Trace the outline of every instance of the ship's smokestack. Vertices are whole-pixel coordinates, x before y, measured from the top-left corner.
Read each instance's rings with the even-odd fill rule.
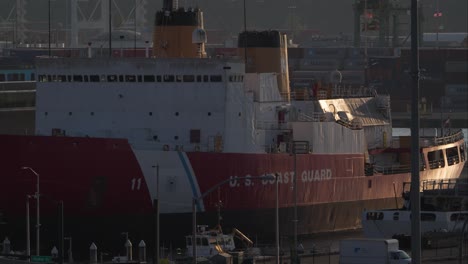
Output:
[[[202,58],[206,57],[206,53],[205,49],[206,39],[203,22],[203,13],[198,9],[185,9],[178,6],[178,0],[164,0],[163,9],[156,13],[155,26],[153,36],[153,56],[163,58]]]
[[[260,32],[254,31],[248,31],[240,33],[238,40],[239,54],[245,54],[246,58],[246,73],[269,73],[273,72],[277,74],[277,81],[279,91],[284,98],[289,101],[290,97],[290,93],[288,67],[287,36],[277,31],[264,31]]]

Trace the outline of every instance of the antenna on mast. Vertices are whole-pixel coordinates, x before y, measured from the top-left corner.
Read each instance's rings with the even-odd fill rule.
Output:
[[[244,32],[246,35],[245,39],[244,40],[244,59],[246,65],[247,63],[247,21],[246,16],[247,18],[246,11],[246,0],[244,0],[243,3],[243,9],[244,27]]]
[[[112,57],[112,11],[111,13],[112,1],[114,0],[108,0],[108,14],[109,12],[108,18],[109,18],[108,22],[109,40],[109,57]]]

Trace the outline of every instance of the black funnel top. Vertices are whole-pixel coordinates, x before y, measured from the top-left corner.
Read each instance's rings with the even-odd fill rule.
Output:
[[[276,48],[281,47],[281,36],[279,31],[273,30],[271,31],[260,31],[262,32],[254,31],[249,31],[240,33],[238,40],[238,47],[242,48],[247,47],[266,47],[270,48],[271,47]]]

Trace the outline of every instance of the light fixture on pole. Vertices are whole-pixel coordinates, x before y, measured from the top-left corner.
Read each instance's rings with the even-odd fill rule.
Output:
[[[21,169],[31,171],[37,178],[36,192],[34,196],[36,198],[37,206],[36,217],[37,215],[36,234],[36,255],[40,256],[40,197],[40,188],[39,190],[40,177],[38,173],[36,171],[29,167],[21,167]]]

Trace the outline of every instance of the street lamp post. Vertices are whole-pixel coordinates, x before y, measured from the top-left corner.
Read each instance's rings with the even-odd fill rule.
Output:
[[[294,225],[293,250],[293,254],[292,263],[296,264],[297,262],[298,264],[298,240],[297,242],[298,225],[297,202],[297,178],[298,180],[297,173],[297,154],[305,154],[309,152],[309,142],[307,141],[292,141],[291,151],[293,156],[294,156],[294,179],[293,177],[294,185],[293,184],[294,192],[294,220],[293,218]]]
[[[197,263],[196,240],[196,225],[197,227],[196,220],[196,203],[221,186],[233,180],[230,178],[222,181],[212,187],[198,197],[193,197],[192,202],[192,249],[193,263],[195,264]],[[278,182],[277,178],[273,175],[267,175],[263,176],[253,176],[239,177],[235,178],[236,180],[251,179],[275,179],[277,184],[276,189],[276,212],[278,212]],[[277,254],[276,258],[279,259],[279,249],[277,249]],[[278,244],[279,238],[278,240],[279,234],[276,234],[277,242]],[[277,233],[279,229],[277,225],[276,231]],[[278,219],[276,219],[276,223],[278,224]],[[278,214],[275,215],[278,217]]]
[[[154,202],[154,206],[156,210],[155,215],[156,213],[156,235],[155,248],[156,246],[155,252],[156,256],[155,257],[156,262],[154,263],[159,263],[160,255],[159,251],[160,249],[160,242],[159,244],[160,237],[159,218],[160,215],[159,210],[159,166],[158,164],[154,166],[151,167],[155,168],[156,184],[156,198]]]
[[[36,213],[37,217],[36,232],[36,253],[39,257],[40,253],[40,197],[40,192],[39,185],[40,181],[39,180],[40,178],[38,173],[31,168],[29,167],[21,167],[21,169],[30,171],[34,174],[36,175],[37,179],[36,191],[35,195],[37,206],[36,210],[37,209]]]
[[[29,261],[30,257],[30,224],[29,207],[29,200],[31,197],[32,196],[28,195],[26,197],[26,256]]]
[[[275,229],[276,235],[275,233],[276,247],[276,264],[279,264],[280,262],[279,256],[280,254],[279,235],[279,179],[278,174],[275,174],[275,194],[276,198],[275,205]]]
[[[297,155],[296,150],[294,145],[293,151],[294,159],[294,220],[293,218],[294,226],[294,243],[293,241],[294,248],[293,253],[294,251],[294,258],[293,256],[294,262],[292,263],[297,264],[298,252],[297,250],[298,248],[297,234],[298,230],[298,224],[297,203],[297,178],[298,180],[297,173]]]
[[[72,237],[64,237],[64,240],[69,240],[68,258],[68,263],[72,263],[73,262],[72,251]]]

